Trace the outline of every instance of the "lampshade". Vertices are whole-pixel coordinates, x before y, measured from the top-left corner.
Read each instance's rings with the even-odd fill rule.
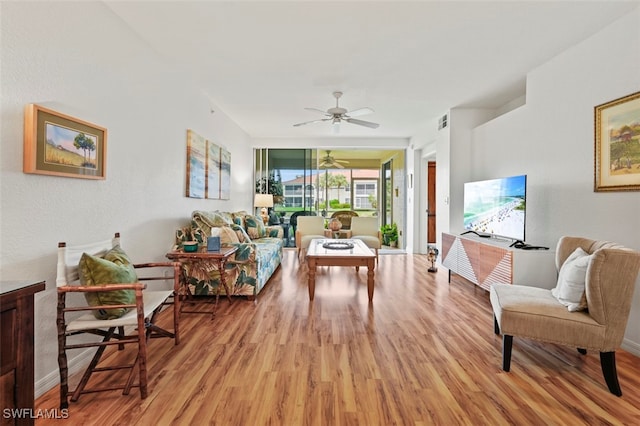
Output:
[[[257,207],[272,207],[274,206],[273,195],[271,194],[255,194],[254,202],[254,206]]]

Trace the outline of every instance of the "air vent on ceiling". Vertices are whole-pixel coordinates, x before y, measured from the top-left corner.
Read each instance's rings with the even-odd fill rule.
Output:
[[[438,124],[438,130],[441,130],[447,127],[448,123],[448,119],[447,114],[445,114],[439,119]]]

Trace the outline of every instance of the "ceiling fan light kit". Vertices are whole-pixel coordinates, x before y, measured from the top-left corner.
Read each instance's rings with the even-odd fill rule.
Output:
[[[306,110],[316,112],[323,114],[325,118],[313,120],[295,124],[292,126],[297,127],[309,124],[327,121],[331,121],[333,125],[333,132],[336,133],[339,131],[339,125],[342,121],[374,129],[378,128],[380,124],[362,120],[352,118],[354,117],[369,114],[374,112],[374,110],[368,107],[360,108],[350,112],[346,109],[339,106],[339,99],[343,93],[338,91],[332,93],[336,100],[336,106],[328,109],[326,112],[316,108],[305,108]]]
[[[349,161],[345,160],[337,160],[332,156],[330,155],[331,151],[327,149],[326,156],[321,158],[319,163],[319,167],[327,169],[330,168],[337,168],[342,169],[345,167],[341,163],[349,164]]]

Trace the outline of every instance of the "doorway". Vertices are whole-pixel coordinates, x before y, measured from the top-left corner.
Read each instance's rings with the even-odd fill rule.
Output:
[[[426,208],[427,216],[427,240],[428,244],[436,243],[436,162],[430,160],[427,165],[427,210]]]
[[[393,221],[393,206],[392,204],[393,200],[392,187],[393,189],[392,174],[392,159],[382,164],[381,173],[382,182],[381,201],[381,225],[391,225]]]

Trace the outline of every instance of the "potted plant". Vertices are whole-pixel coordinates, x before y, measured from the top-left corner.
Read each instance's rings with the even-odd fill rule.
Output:
[[[285,199],[284,194],[284,188],[281,179],[280,171],[275,172],[271,170],[268,177],[262,177],[256,181],[256,193],[262,193],[273,194],[274,204],[283,204]]]
[[[397,247],[398,239],[398,232],[397,225],[395,222],[389,225],[387,224],[382,225],[380,229],[382,236],[383,240],[383,244],[393,247]]]

